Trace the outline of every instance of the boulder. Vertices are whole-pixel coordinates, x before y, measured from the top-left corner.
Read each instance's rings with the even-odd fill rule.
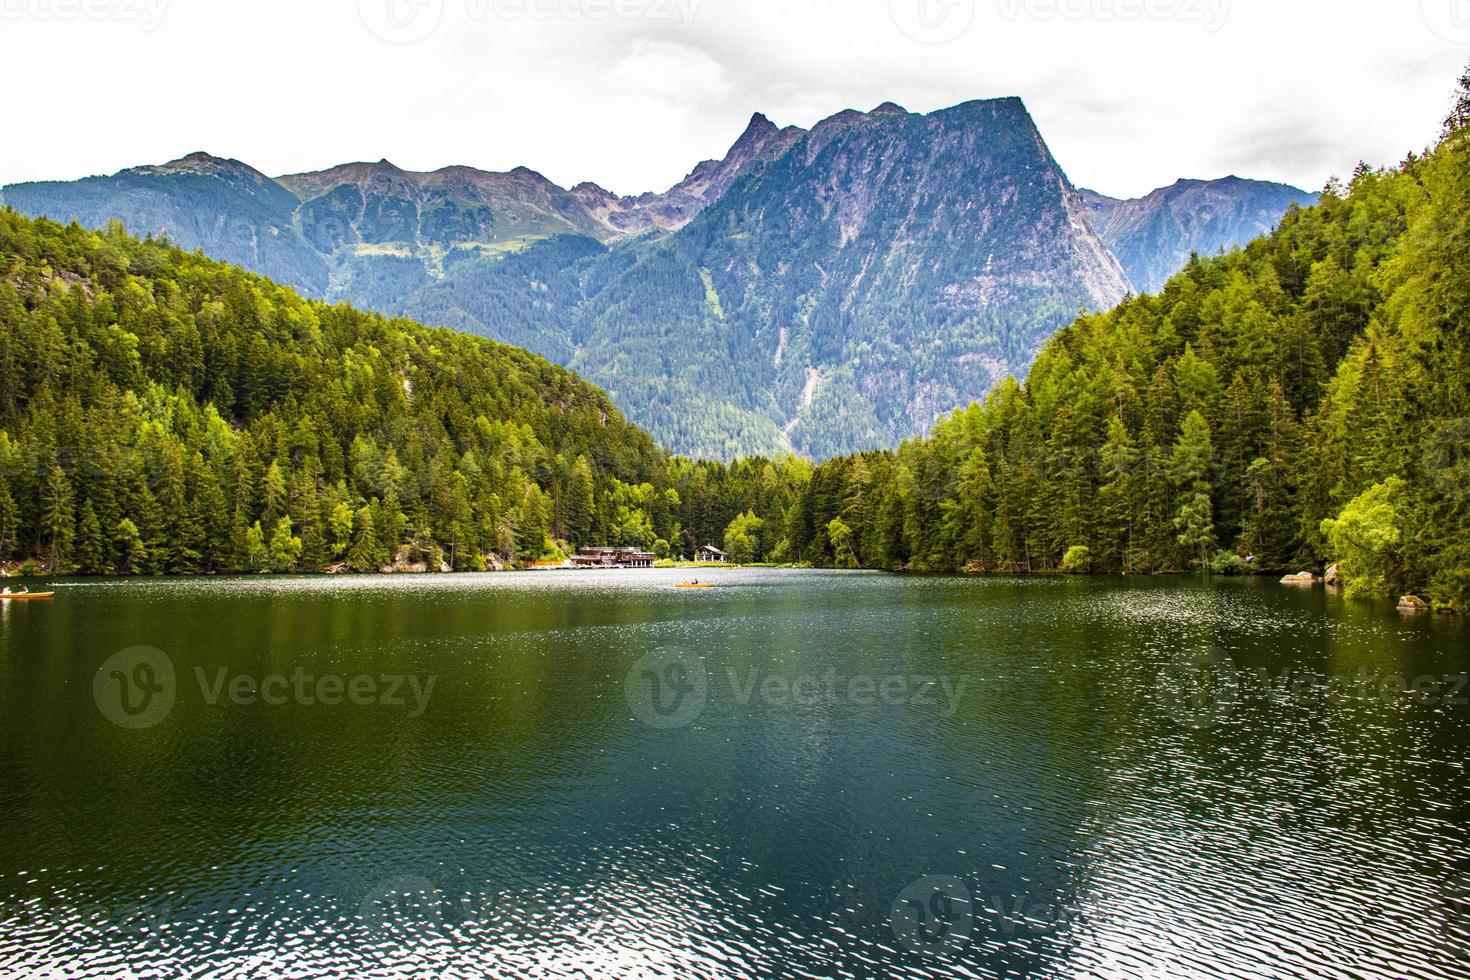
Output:
[[[1431,607],[1428,602],[1414,595],[1405,595],[1401,599],[1398,605],[1399,611],[1406,614],[1415,614],[1429,612]]]
[[[1327,569],[1324,580],[1326,585],[1331,586],[1338,586],[1342,584],[1342,578],[1340,565],[1335,564]]]
[[[1281,580],[1281,584],[1287,585],[1304,586],[1313,586],[1316,582],[1316,578],[1310,571],[1305,571],[1292,575],[1288,575]]]

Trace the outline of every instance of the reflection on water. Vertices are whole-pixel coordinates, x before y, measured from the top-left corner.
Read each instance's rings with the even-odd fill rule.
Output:
[[[0,620],[0,975],[389,977],[394,976],[1461,977],[1470,951],[1470,714],[1464,682],[1470,646],[1459,624],[1398,616],[1312,592],[1230,583],[917,578],[808,572],[729,571],[710,592],[675,591],[676,572],[72,584]]]

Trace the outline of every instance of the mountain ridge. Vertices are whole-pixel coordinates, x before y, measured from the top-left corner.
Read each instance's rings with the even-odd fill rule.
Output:
[[[913,114],[893,102],[835,113],[806,131],[755,112],[724,158],[701,161],[669,190],[622,197],[588,181],[566,189],[526,166],[499,173],[458,165],[411,173],[385,159],[272,178],[240,161],[198,151],[170,162],[77,181],[10,185],[0,197],[22,211],[99,228],[115,216],[140,234],[160,234],[317,296],[453,327],[523,346],[598,380],[638,421],[681,452],[718,456],[797,451],[823,456],[895,444],[1026,367],[1047,336],[1081,308],[1105,309],[1127,292],[1146,290],[1158,268],[1234,243],[1243,226],[1273,219],[1228,201],[1235,184],[1183,181],[1131,203],[1074,187],[1019,97],[1009,96]],[[1194,220],[1190,194],[1236,221]]]
[[[1239,247],[1273,230],[1290,207],[1315,204],[1317,196],[1289,185],[1232,176],[1214,179],[1182,178],[1137,199],[1112,198],[1090,190],[1083,190],[1092,224],[1122,264],[1139,292],[1155,292],[1195,254]]]

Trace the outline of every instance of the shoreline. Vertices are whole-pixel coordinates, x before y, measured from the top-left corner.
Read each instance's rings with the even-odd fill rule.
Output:
[[[1345,597],[1341,588],[1317,579],[1311,583],[1283,581],[1275,570],[1256,574],[1236,575],[1190,572],[1114,573],[1068,573],[1057,571],[1008,571],[883,569],[859,568],[849,569],[818,567],[803,563],[705,564],[688,562],[657,565],[652,568],[532,568],[505,567],[478,571],[399,570],[368,572],[248,572],[226,571],[177,574],[88,575],[77,573],[23,575],[0,567],[0,582],[32,585],[57,582],[72,584],[126,584],[139,581],[362,579],[387,580],[525,574],[620,572],[630,577],[661,571],[724,571],[779,570],[830,572],[922,578],[1088,580],[1218,579],[1272,585],[1292,591],[1314,592],[1318,591],[1372,605],[1396,607],[1406,619],[1427,613],[1428,618],[1461,620],[1460,610],[1452,604],[1428,606],[1416,612],[1397,605],[1392,595]]]

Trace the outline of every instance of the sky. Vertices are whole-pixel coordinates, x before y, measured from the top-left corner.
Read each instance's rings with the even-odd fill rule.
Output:
[[[1137,196],[1181,178],[1252,177],[1318,190],[1330,175],[1347,176],[1359,160],[1387,166],[1431,142],[1470,50],[1470,0],[248,0],[0,0],[0,64],[8,81],[0,183],[73,178],[166,161],[197,150],[242,160],[273,176],[383,157],[410,171],[463,164],[493,171],[527,165],[566,187],[588,179],[622,194],[667,189],[703,159],[722,157],[755,112],[803,128],[846,108],[870,109],[888,100],[922,113],[978,98],[1022,96],[1057,159],[1076,184],[1116,196]]]

